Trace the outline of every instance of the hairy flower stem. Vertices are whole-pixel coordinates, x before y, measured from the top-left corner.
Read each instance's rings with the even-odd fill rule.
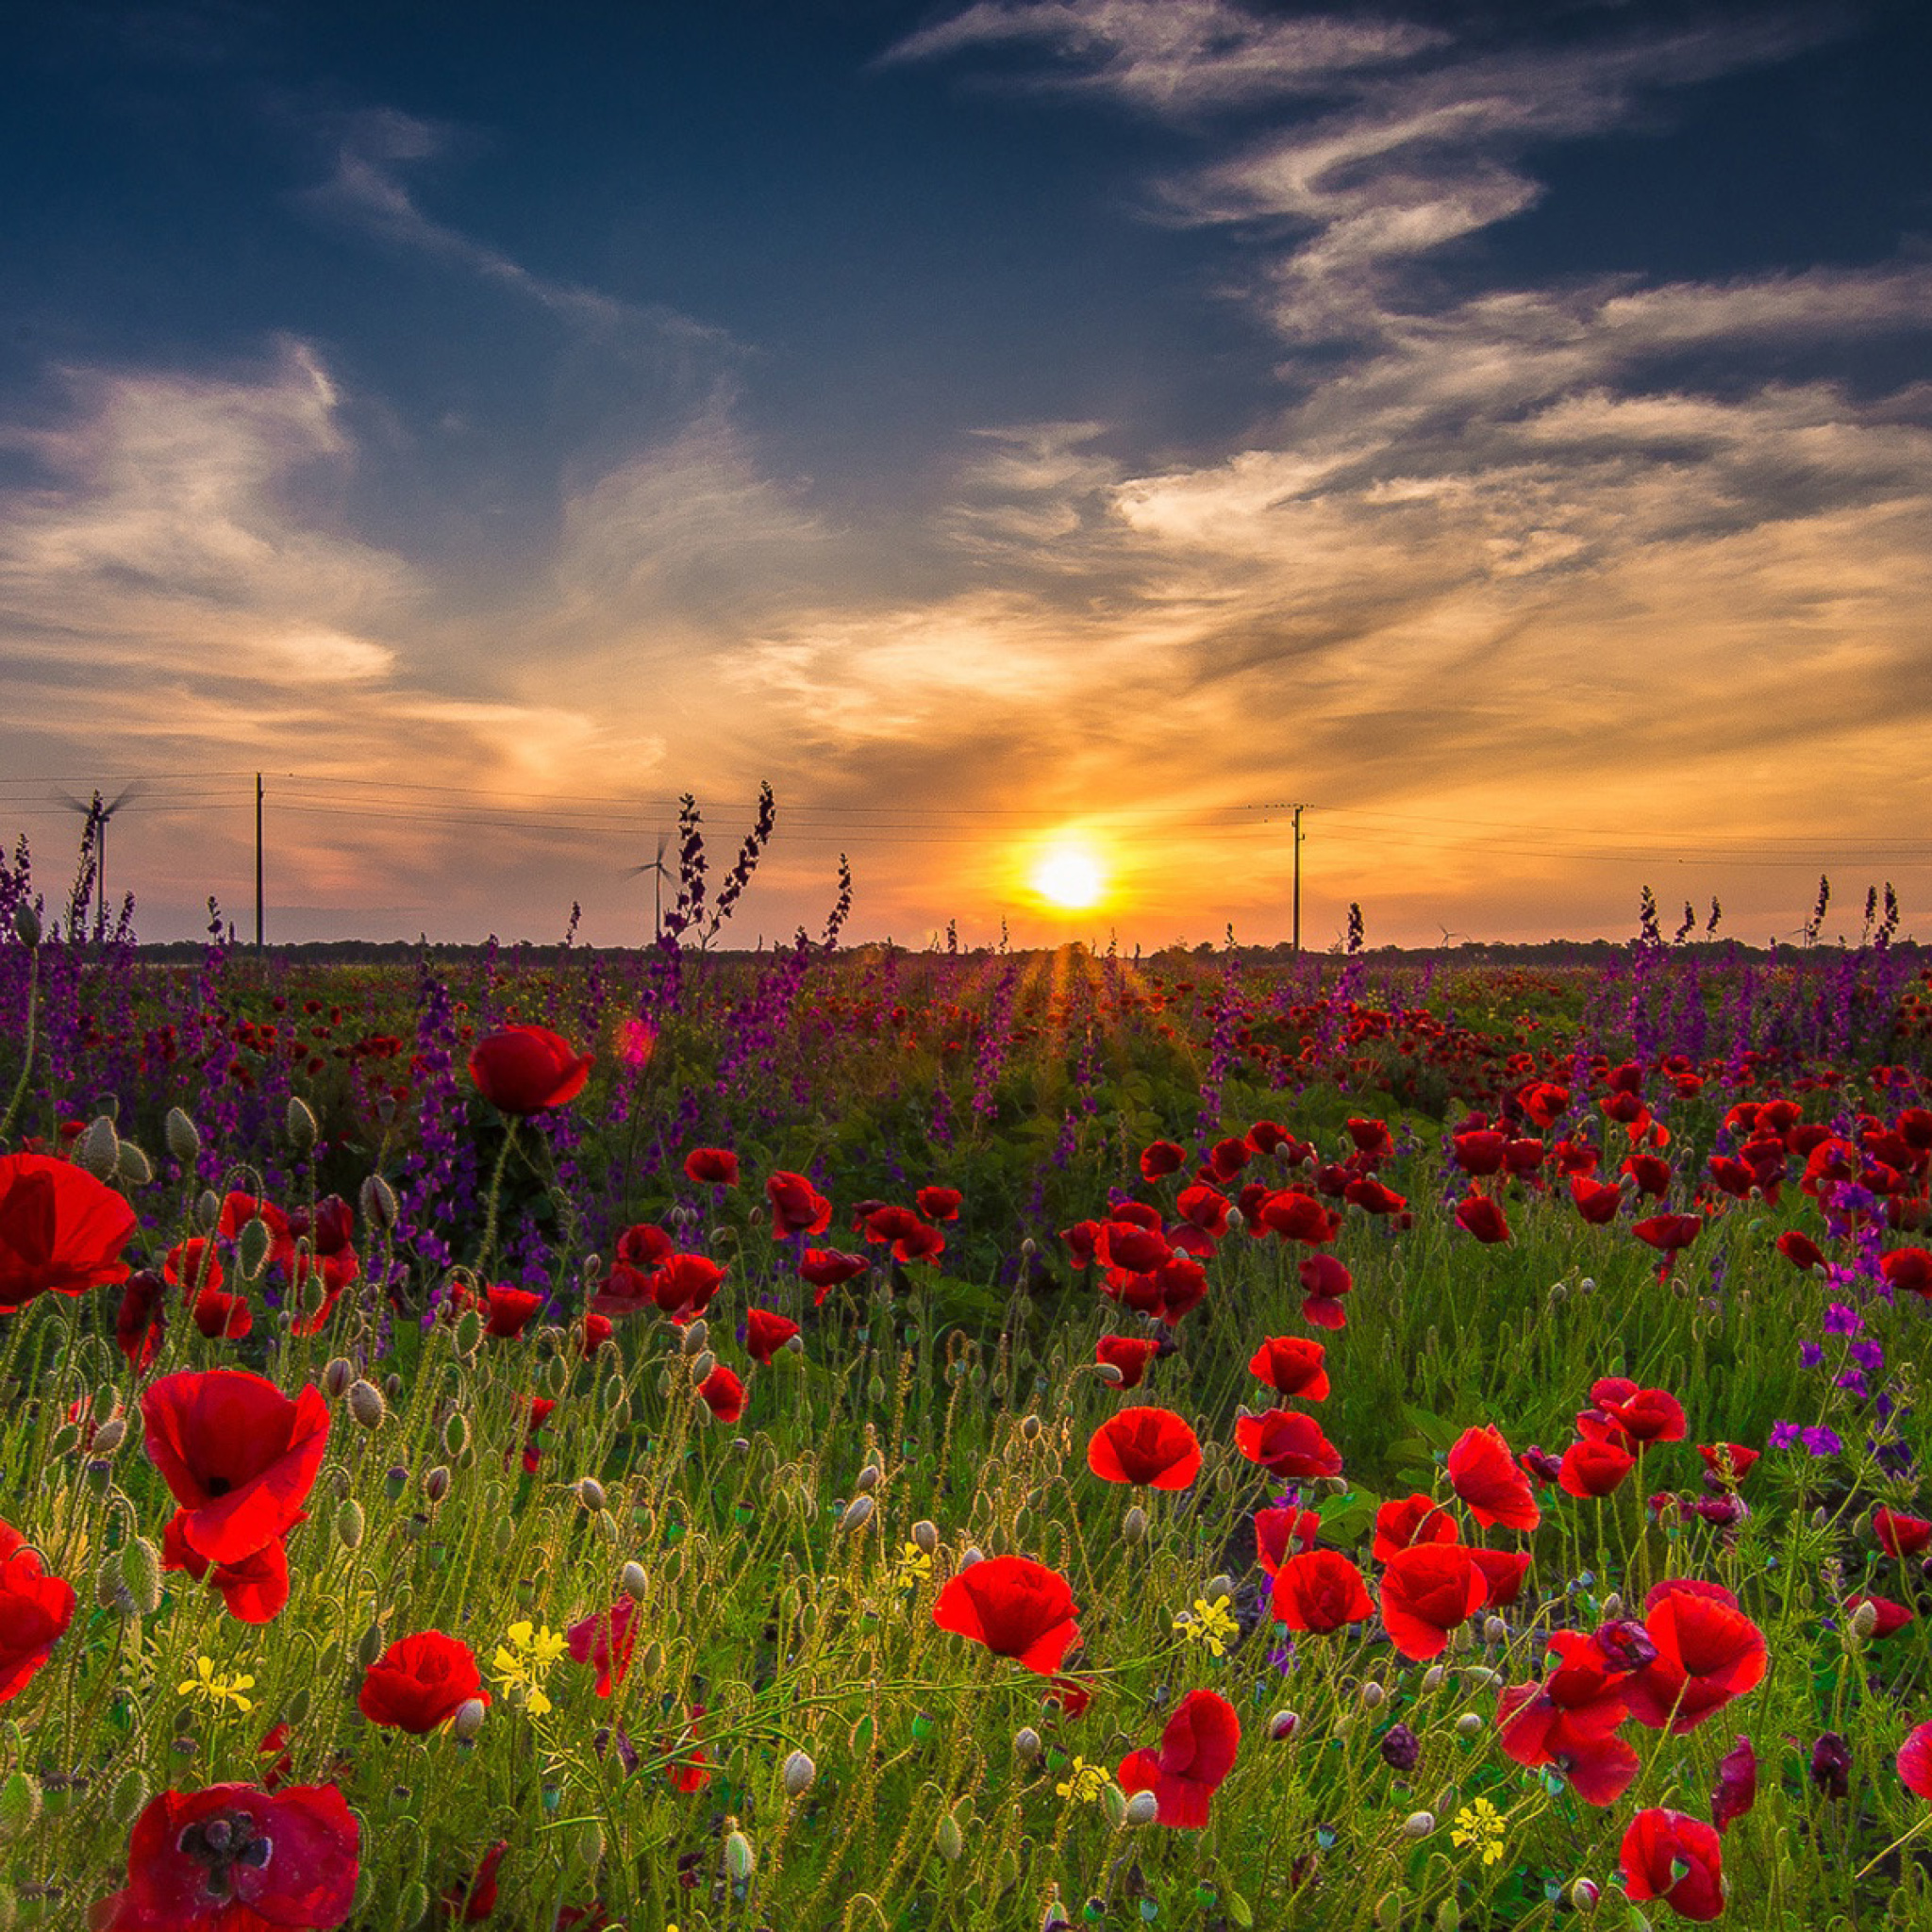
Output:
[[[39,953],[36,947],[29,957],[26,1017],[23,1043],[23,1059],[20,1074],[4,1115],[0,1117],[0,1145],[6,1141],[26,1092],[34,1060],[37,1041]]]
[[[501,1192],[509,1156],[515,1141],[519,1121],[510,1116],[491,1177],[486,1200],[485,1226],[475,1266],[479,1280],[486,1273],[495,1244]]]

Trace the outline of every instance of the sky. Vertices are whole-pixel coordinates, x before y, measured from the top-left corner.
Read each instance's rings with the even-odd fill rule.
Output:
[[[1666,0],[1409,0],[1373,7],[1204,0],[368,5],[353,0],[76,1],[7,12],[0,42],[0,840],[26,834],[50,899],[72,878],[84,799],[133,788],[108,830],[108,885],[147,940],[199,933],[208,899],[253,935],[256,772],[261,772],[268,939],[517,937],[630,945],[651,937],[657,844],[693,794],[716,887],[770,782],[777,831],[721,944],[821,933],[850,858],[853,939],[1059,941],[1278,943],[1291,936],[1298,803],[1304,943],[1333,945],[1357,903],[1371,944],[1632,936],[1640,890],[1751,943],[1795,934],[1830,874],[1829,933],[1857,934],[1866,889],[1895,880],[1907,931],[1932,934],[1932,13],[1913,0],[1787,6]]]

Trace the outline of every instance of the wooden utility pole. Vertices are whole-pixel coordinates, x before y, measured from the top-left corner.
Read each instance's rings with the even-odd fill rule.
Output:
[[[255,815],[256,847],[256,949],[258,956],[264,950],[264,868],[263,846],[263,775],[258,771],[256,778]]]
[[[1297,957],[1302,950],[1301,932],[1301,847],[1303,840],[1301,822],[1306,806],[1298,803],[1292,807],[1293,824],[1292,948]]]

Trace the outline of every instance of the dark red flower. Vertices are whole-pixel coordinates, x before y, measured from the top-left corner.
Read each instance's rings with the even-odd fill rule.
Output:
[[[936,1626],[968,1638],[1043,1676],[1056,1674],[1077,1636],[1077,1608],[1066,1577],[1036,1561],[1017,1555],[986,1558],[953,1576],[939,1593],[931,1612]]]
[[[829,1225],[832,1210],[831,1202],[820,1194],[806,1176],[790,1171],[777,1171],[767,1179],[765,1191],[772,1209],[774,1237],[780,1239],[801,1234],[811,1235],[823,1233]]]
[[[318,1388],[308,1384],[292,1402],[268,1380],[244,1371],[175,1373],[155,1382],[142,1394],[144,1445],[182,1509],[180,1534],[188,1546],[210,1562],[232,1565],[261,1551],[297,1523],[325,1451],[329,1424],[326,1403]]]
[[[832,1250],[808,1249],[798,1266],[798,1275],[815,1289],[814,1307],[822,1304],[833,1289],[865,1273],[870,1264],[865,1257]]]
[[[614,1330],[612,1322],[606,1316],[593,1310],[586,1313],[583,1320],[582,1357],[587,1360],[592,1358],[603,1344],[611,1340]]]
[[[165,1282],[184,1288],[184,1302],[197,1290],[219,1289],[225,1278],[215,1244],[207,1239],[195,1238],[172,1246],[164,1256],[162,1272]]]
[[[0,1521],[0,1704],[13,1697],[48,1659],[54,1646],[71,1623],[76,1601],[74,1590],[62,1579],[45,1573],[40,1554],[26,1545],[19,1531]]]
[[[1454,1543],[1459,1540],[1459,1527],[1454,1516],[1429,1494],[1415,1492],[1406,1498],[1391,1499],[1378,1506],[1374,1522],[1372,1556],[1376,1562],[1386,1562],[1399,1551],[1420,1543]]]
[[[1897,1558],[1905,1558],[1923,1554],[1932,1542],[1932,1522],[1893,1510],[1881,1505],[1873,1512],[1872,1528],[1875,1539],[1886,1555]]]
[[[629,1667],[637,1640],[637,1604],[626,1595],[609,1608],[569,1626],[567,1633],[570,1656],[576,1661],[592,1665],[596,1673],[595,1687],[597,1696],[608,1699],[615,1685],[622,1682]]]
[[[1676,1398],[1662,1390],[1639,1388],[1621,1378],[1606,1378],[1591,1387],[1592,1401],[1632,1441],[1639,1443],[1683,1441],[1687,1431],[1686,1412]]]
[[[1585,1439],[1571,1445],[1560,1461],[1559,1484],[1568,1493],[1579,1497],[1600,1497],[1611,1493],[1634,1469],[1635,1459],[1631,1454],[1612,1442]]]
[[[352,1907],[358,1876],[359,1825],[335,1785],[290,1786],[272,1792],[242,1784],[221,1784],[193,1792],[163,1791],[149,1802],[133,1824],[128,1851],[128,1887],[96,1906],[89,1921],[100,1932],[319,1932],[343,1924]]]
[[[675,1243],[664,1228],[656,1224],[643,1223],[628,1226],[619,1235],[616,1249],[617,1261],[633,1268],[649,1271],[668,1260],[676,1250]]]
[[[1368,1213],[1379,1216],[1400,1216],[1407,1207],[1407,1198],[1393,1191],[1376,1177],[1365,1176],[1351,1181],[1344,1191],[1344,1199]]]
[[[1725,1893],[1719,1835],[1711,1825],[1672,1809],[1651,1808],[1636,1813],[1621,1843],[1620,1857],[1626,1896],[1636,1903],[1662,1898],[1681,1916],[1694,1922],[1711,1922],[1723,1914]]]
[[[1611,1804],[1626,1790],[1641,1766],[1636,1751],[1613,1735],[1628,1711],[1621,1690],[1631,1673],[1628,1657],[1610,1625],[1608,1632],[1556,1631],[1546,1642],[1559,1661],[1542,1683],[1507,1687],[1498,1694],[1499,1741],[1506,1755],[1525,1767],[1554,1766],[1563,1772],[1584,1802],[1600,1807]]]
[[[1693,1579],[1670,1579],[1656,1585],[1646,1597],[1644,1626],[1658,1654],[1628,1684],[1625,1692],[1632,1717],[1646,1727],[1682,1735],[1695,1728],[1733,1698],[1751,1690],[1764,1677],[1768,1646],[1761,1631],[1738,1607],[1735,1597],[1721,1586]]]
[[[1241,1732],[1234,1707],[1213,1690],[1196,1690],[1183,1698],[1163,1730],[1159,1750],[1139,1749],[1123,1760],[1116,1777],[1121,1789],[1130,1794],[1142,1790],[1154,1790],[1158,1802],[1157,1822],[1174,1828],[1202,1829],[1208,1824],[1209,1800],[1233,1767]]]
[[[1668,1257],[1690,1245],[1703,1229],[1704,1222],[1701,1215],[1667,1213],[1650,1217],[1632,1224],[1632,1231],[1638,1238]]]
[[[1596,1225],[1606,1224],[1615,1218],[1623,1199],[1620,1184],[1597,1182],[1585,1174],[1571,1174],[1570,1191],[1580,1217],[1587,1224]]]
[[[478,1923],[493,1914],[498,1899],[497,1871],[509,1847],[508,1840],[497,1840],[483,1855],[471,1877],[466,1881],[458,1881],[445,1888],[441,1895],[440,1902],[445,1913],[464,1923]]]
[[[1488,1581],[1468,1550],[1453,1543],[1424,1543],[1396,1552],[1386,1564],[1381,1580],[1380,1601],[1383,1622],[1397,1651],[1414,1660],[1439,1656],[1447,1645],[1448,1632],[1462,1624],[1487,1602]]]
[[[1121,1380],[1115,1386],[1123,1390],[1136,1388],[1142,1382],[1147,1363],[1158,1353],[1158,1343],[1150,1340],[1115,1335],[1102,1336],[1096,1343],[1096,1362],[1109,1364],[1121,1371]]]
[[[531,1318],[543,1304],[545,1297],[542,1293],[504,1285],[491,1285],[486,1291],[488,1317],[485,1333],[500,1339],[519,1338]]]
[[[1890,1286],[1932,1299],[1932,1252],[1921,1247],[1904,1247],[1890,1251],[1881,1257],[1880,1268],[1885,1279]]]
[[[647,1277],[653,1303],[671,1321],[681,1327],[703,1313],[724,1281],[724,1270],[707,1256],[675,1252]]]
[[[755,1307],[747,1312],[745,1327],[745,1347],[751,1357],[761,1365],[769,1366],[776,1353],[800,1334],[799,1324],[765,1308]]]
[[[1316,1401],[1325,1399],[1331,1388],[1324,1365],[1324,1345],[1305,1338],[1271,1338],[1264,1341],[1247,1364],[1251,1373],[1283,1396]]]
[[[557,1407],[556,1399],[532,1396],[525,1399],[528,1410],[528,1419],[521,1463],[526,1473],[535,1474],[540,1467],[542,1448],[540,1439],[540,1432]]]
[[[1266,1574],[1274,1577],[1293,1549],[1311,1550],[1320,1528],[1319,1513],[1289,1507],[1268,1507],[1256,1511],[1255,1524],[1257,1560]]]
[[[1774,1244],[1777,1252],[1802,1271],[1823,1270],[1827,1263],[1824,1253],[1810,1238],[1798,1230],[1789,1230],[1779,1235]]]
[[[1873,1638],[1879,1641],[1888,1638],[1913,1621],[1913,1613],[1909,1608],[1891,1600],[1868,1593],[1861,1592],[1846,1598],[1846,1612],[1854,1614],[1862,1607],[1869,1606],[1874,1614]]]
[[[859,1224],[869,1243],[891,1242],[893,1258],[904,1266],[917,1260],[934,1260],[944,1249],[945,1240],[937,1228],[921,1220],[911,1208],[890,1204],[877,1204],[861,1216]]]
[[[951,1222],[957,1220],[963,1199],[960,1190],[943,1186],[927,1186],[917,1190],[915,1200],[919,1211],[933,1222]]]
[[[182,1572],[206,1582],[221,1595],[227,1612],[239,1621],[258,1625],[272,1622],[286,1607],[291,1589],[284,1541],[278,1537],[258,1551],[228,1563],[216,1563],[200,1555],[185,1540],[181,1530],[188,1512],[178,1509],[163,1530],[162,1569]]]
[[[1517,1553],[1476,1547],[1470,1552],[1489,1585],[1489,1606],[1492,1608],[1501,1608],[1514,1603],[1520,1594],[1531,1561],[1528,1552]]]
[[[1228,1137],[1219,1141],[1209,1150],[1208,1168],[1216,1181],[1227,1182],[1239,1175],[1253,1157],[1255,1151],[1244,1137]]]
[[[1297,1478],[1341,1474],[1343,1458],[1311,1416],[1273,1407],[1257,1415],[1238,1417],[1236,1427],[1237,1446],[1242,1456],[1279,1475]]]
[[[1340,1329],[1347,1324],[1341,1298],[1352,1291],[1353,1281],[1349,1269],[1331,1254],[1318,1253],[1303,1258],[1297,1272],[1306,1295],[1301,1307],[1304,1318],[1324,1328]]]
[[[1346,1130],[1357,1151],[1371,1160],[1391,1159],[1394,1153],[1393,1139],[1388,1124],[1379,1119],[1351,1118],[1345,1122]]]
[[[1295,1241],[1310,1246],[1322,1246],[1333,1241],[1340,1229],[1340,1217],[1323,1205],[1316,1196],[1297,1188],[1273,1192],[1260,1206],[1257,1216],[1258,1224],[1284,1239]]]
[[[96,1286],[118,1284],[131,1272],[120,1254],[139,1224],[126,1199],[78,1166],[51,1157],[24,1153],[0,1158],[0,1313],[18,1309],[44,1291],[77,1295]]]
[[[205,1290],[196,1297],[192,1317],[201,1334],[210,1340],[227,1339],[238,1340],[246,1337],[252,1330],[252,1311],[245,1298],[210,1288]]]
[[[1476,1129],[1456,1134],[1452,1141],[1452,1153],[1456,1166],[1474,1176],[1481,1177],[1494,1175],[1503,1167],[1507,1136],[1492,1129]]]
[[[1276,1571],[1272,1595],[1273,1616],[1291,1629],[1324,1634],[1371,1618],[1375,1612],[1362,1574],[1354,1563],[1338,1552],[1318,1549],[1288,1557]]]
[[[1467,1429],[1448,1452],[1447,1471],[1452,1486],[1482,1526],[1499,1524],[1515,1530],[1532,1530],[1541,1523],[1541,1512],[1526,1478],[1513,1459],[1506,1441],[1493,1424]]]
[[[158,1353],[163,1329],[163,1312],[168,1291],[160,1276],[151,1270],[140,1270],[128,1275],[117,1313],[115,1328],[117,1347],[137,1373],[149,1367]]]
[[[481,1095],[501,1112],[514,1116],[528,1116],[569,1103],[583,1090],[593,1061],[591,1055],[580,1055],[560,1035],[541,1026],[513,1024],[478,1041],[469,1056],[469,1071]]]
[[[1757,1769],[1756,1752],[1749,1736],[1740,1735],[1731,1750],[1721,1759],[1711,1801],[1712,1824],[1719,1835],[1725,1831],[1730,1823],[1753,1810],[1757,1793]]]
[[[1622,1171],[1630,1176],[1639,1192],[1653,1199],[1661,1199],[1668,1191],[1673,1176],[1669,1163],[1655,1154],[1634,1153],[1624,1161]]]
[[[688,1153],[684,1162],[684,1171],[688,1178],[695,1183],[727,1187],[737,1185],[739,1178],[739,1163],[737,1155],[732,1150],[718,1148],[696,1148]]]
[[[743,1414],[746,1399],[745,1388],[741,1378],[728,1367],[719,1363],[697,1388],[696,1392],[719,1422],[735,1424]]]
[[[1179,1171],[1186,1163],[1187,1157],[1184,1149],[1172,1141],[1157,1140],[1142,1150],[1139,1163],[1143,1178],[1151,1182]]]
[[[706,1707],[702,1703],[688,1706],[688,1714],[691,1722],[673,1747],[677,1754],[667,1767],[667,1774],[674,1788],[683,1793],[690,1794],[702,1790],[711,1777],[708,1757],[695,1726],[695,1721],[705,1714]]]
[[[1212,1254],[1211,1242],[1224,1239],[1228,1227],[1229,1201],[1218,1189],[1205,1184],[1198,1184],[1182,1190],[1176,1198],[1176,1208],[1185,1224],[1209,1238],[1209,1243],[1203,1246],[1202,1252]]]
[[[1910,1732],[1896,1756],[1895,1764],[1900,1778],[1913,1793],[1932,1801],[1932,1721],[1919,1725]]]
[[[1759,1457],[1760,1452],[1740,1444],[1725,1442],[1712,1445],[1697,1444],[1698,1454],[1713,1475],[1729,1486],[1737,1486]]]
[[[1159,1228],[1149,1228],[1136,1221],[1110,1219],[1101,1224],[1094,1250],[1104,1266],[1124,1274],[1145,1274],[1173,1258],[1173,1251]]]
[[[475,1655],[465,1643],[440,1631],[432,1630],[404,1637],[391,1643],[367,1672],[357,1699],[358,1707],[373,1724],[424,1736],[455,1716],[461,1705],[474,1698],[488,1706],[492,1700],[484,1687]]]
[[[1204,1461],[1201,1447],[1191,1426],[1175,1412],[1156,1407],[1121,1407],[1096,1429],[1090,1441],[1086,1460],[1091,1471],[1107,1481],[1167,1490],[1182,1490],[1193,1481]]]

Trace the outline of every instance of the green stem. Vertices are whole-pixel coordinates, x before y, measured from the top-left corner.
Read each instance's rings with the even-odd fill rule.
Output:
[[[26,1093],[37,1044],[38,982],[38,948],[30,955],[27,1008],[22,1068],[4,1116],[0,1116],[0,1144],[4,1144]]]
[[[482,1241],[475,1266],[479,1279],[486,1272],[495,1242],[501,1192],[510,1151],[514,1143],[519,1121],[512,1115],[508,1120],[504,1141],[494,1166],[486,1203],[486,1219]]]

